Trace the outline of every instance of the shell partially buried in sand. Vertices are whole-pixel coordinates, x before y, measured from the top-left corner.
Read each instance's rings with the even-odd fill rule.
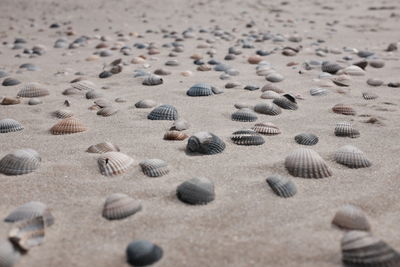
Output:
[[[0,173],[8,175],[18,175],[27,174],[36,170],[40,166],[41,158],[36,150],[30,149],[20,149],[4,156],[0,161]]]
[[[225,143],[217,136],[212,133],[206,132],[199,132],[188,138],[187,149],[190,152],[195,152],[203,154],[210,155],[221,153],[225,148]]]
[[[21,255],[20,251],[16,248],[14,244],[7,240],[1,240],[0,243],[0,266],[5,267],[11,267],[15,266],[21,257]]]
[[[356,112],[351,106],[343,104],[337,104],[332,108],[333,112],[340,114],[347,115],[356,115]]]
[[[340,122],[336,124],[334,132],[336,136],[344,137],[357,138],[360,136],[360,132],[356,129],[348,122]]]
[[[297,190],[295,184],[289,178],[277,175],[267,177],[266,181],[276,195],[280,197],[287,198],[294,196],[297,192]]]
[[[371,227],[365,214],[361,209],[353,205],[348,204],[343,206],[336,212],[336,213],[332,221],[332,224],[336,225],[338,227],[342,228],[346,230],[356,230],[369,231]]]
[[[134,160],[130,157],[120,152],[107,152],[102,154],[101,154],[97,161],[101,174],[107,176],[113,176],[121,174],[127,171],[129,167],[133,164]]]
[[[163,251],[161,247],[148,241],[144,240],[137,241],[131,242],[128,246],[126,250],[127,262],[133,266],[148,266],[153,264],[157,262],[161,259],[163,255]]]
[[[91,145],[86,151],[90,153],[98,153],[100,154],[113,151],[118,152],[120,151],[119,147],[115,145],[110,142],[104,142],[93,145]]]
[[[296,135],[294,139],[298,144],[310,146],[317,144],[319,140],[318,136],[314,135],[316,134],[308,133],[302,133],[297,135]]]
[[[81,123],[77,118],[73,117],[69,117],[60,121],[53,126],[50,130],[50,132],[54,135],[61,135],[77,133],[85,131],[89,129]]]
[[[105,201],[102,213],[103,217],[109,220],[120,220],[128,217],[142,210],[142,206],[139,201],[132,198],[125,194],[120,193],[116,193],[109,196]]]
[[[159,177],[168,174],[170,170],[169,169],[168,165],[164,160],[158,159],[148,159],[138,163],[141,168],[144,174],[150,177]]]
[[[166,104],[157,107],[150,112],[147,117],[148,119],[153,120],[177,120],[178,118],[178,113],[175,107],[171,105]]]
[[[257,132],[258,133],[265,135],[277,135],[281,133],[280,129],[272,123],[268,122],[266,123],[258,123],[254,125],[251,129]]]
[[[351,145],[345,145],[337,150],[335,154],[335,158],[336,162],[346,166],[350,168],[363,168],[371,166],[372,164],[361,150]]]
[[[28,98],[37,97],[41,97],[46,96],[50,94],[49,90],[37,83],[29,83],[22,87],[18,93],[17,92],[17,96],[22,97]]]
[[[282,111],[280,107],[273,103],[267,102],[263,102],[265,103],[260,103],[255,105],[254,107],[254,111],[261,114],[271,115],[273,116],[278,115],[282,113]]]
[[[0,120],[0,133],[4,133],[15,132],[23,130],[24,128],[21,123],[13,119],[11,119],[8,118]]]
[[[189,137],[188,136],[186,133],[179,131],[173,130],[169,130],[171,131],[167,131],[164,135],[164,140],[180,141],[184,140]]]
[[[285,166],[291,175],[298,177],[309,178],[323,178],[328,177],[332,175],[332,173],[330,169],[326,163],[318,153],[313,150],[305,148],[299,148],[294,151],[286,157],[285,162]]]
[[[190,87],[186,93],[188,96],[196,97],[201,96],[209,96],[213,94],[212,86],[208,84],[202,83],[201,83],[193,85],[191,88]]]
[[[24,204],[18,207],[11,212],[4,220],[6,222],[12,223],[25,220],[31,219],[36,217],[41,216],[44,218],[46,227],[50,226],[55,223],[54,222],[54,218],[52,214],[50,209],[47,206],[47,205],[41,202],[36,201],[32,201]]]
[[[214,183],[210,180],[201,176],[200,178],[193,178],[186,181],[179,185],[176,192],[178,199],[188,204],[195,205],[201,205],[206,204],[214,200],[215,198]]]
[[[238,145],[251,146],[261,145],[265,143],[265,141],[263,137],[258,133],[253,130],[249,129],[245,129],[243,130],[239,130],[234,132],[231,137],[232,142]]]
[[[252,122],[257,120],[257,116],[255,112],[252,110],[248,108],[242,108],[232,113],[231,118],[233,121],[248,122]]]
[[[43,216],[39,216],[30,219],[24,220],[16,224],[11,230],[9,234],[9,240],[23,251],[27,251],[30,249],[43,243],[45,234],[45,222]]]

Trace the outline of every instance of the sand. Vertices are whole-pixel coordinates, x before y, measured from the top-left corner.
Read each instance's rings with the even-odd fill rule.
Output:
[[[164,257],[154,266],[341,266],[340,240],[343,233],[330,225],[337,209],[347,202],[359,206],[367,213],[375,235],[400,250],[399,230],[400,170],[398,166],[399,144],[399,89],[385,86],[374,88],[365,84],[368,78],[380,78],[386,82],[399,82],[399,52],[383,52],[389,43],[399,41],[400,4],[396,1],[290,1],[286,6],[277,1],[96,1],[2,0],[0,20],[0,67],[22,82],[40,82],[50,90],[50,95],[43,98],[43,105],[27,106],[27,99],[18,105],[0,106],[0,119],[12,118],[24,124],[24,131],[0,135],[0,157],[20,148],[36,149],[43,159],[38,171],[20,176],[7,176],[0,174],[0,214],[4,217],[17,206],[32,200],[45,202],[52,210],[56,223],[47,229],[45,243],[33,249],[19,261],[18,266],[125,266],[125,249],[129,242],[140,239],[150,240],[163,247]],[[240,102],[255,104],[261,102],[259,90],[251,92],[241,89],[225,89],[225,93],[203,98],[186,97],[186,90],[195,83],[204,82],[223,88],[227,81],[219,80],[219,71],[199,72],[189,57],[194,53],[205,54],[208,49],[196,49],[197,44],[205,42],[194,39],[185,39],[183,52],[176,58],[181,64],[175,67],[163,66],[171,49],[160,47],[173,39],[163,39],[160,29],[176,30],[179,34],[188,27],[209,29],[217,25],[238,37],[252,30],[267,31],[289,35],[297,32],[304,40],[300,43],[274,43],[270,41],[254,44],[256,49],[242,49],[243,53],[227,63],[241,72],[230,80],[258,86],[266,85],[264,77],[255,75],[255,65],[247,64],[247,58],[258,49],[272,50],[276,47],[303,45],[303,50],[295,57],[287,57],[278,52],[264,58],[286,77],[278,86],[286,91],[304,96],[297,111],[284,110],[279,116],[258,115],[258,122],[272,122],[281,129],[282,134],[265,138],[266,142],[263,146],[247,147],[234,145],[229,138],[234,131],[254,125],[230,120],[234,104]],[[66,36],[70,42],[82,35],[91,36],[108,36],[110,45],[118,40],[116,33],[120,32],[129,38],[125,45],[153,42],[160,48],[161,54],[153,56],[158,60],[146,60],[152,70],[162,67],[172,72],[160,86],[144,87],[139,78],[133,78],[133,71],[142,66],[129,64],[121,73],[106,79],[98,79],[104,64],[121,57],[127,62],[148,51],[133,48],[131,56],[123,56],[116,50],[112,56],[89,62],[85,61],[94,51],[100,40],[91,38],[87,46],[76,49],[54,49],[53,45],[57,38],[64,37],[69,26],[75,32],[75,36]],[[343,47],[371,50],[386,61],[383,69],[368,68],[365,76],[352,77],[352,85],[348,94],[338,94],[333,87],[327,97],[311,97],[308,90],[316,85],[311,81],[319,75],[319,70],[298,72],[302,66],[286,67],[290,61],[301,63],[307,60],[336,60],[350,54],[355,62],[361,59],[355,55],[343,52]],[[286,199],[276,197],[264,180],[272,174],[289,175],[284,166],[284,158],[298,146],[293,137],[300,132],[311,132],[319,136],[320,142],[312,148],[325,158],[334,175],[324,179],[307,179],[292,177],[298,189],[296,196]],[[146,98],[175,106],[181,116],[192,124],[187,134],[208,130],[226,141],[226,150],[221,154],[209,156],[192,156],[185,153],[186,141],[176,142],[165,141],[162,137],[173,122],[147,120],[148,109],[135,109],[133,103]],[[76,72],[83,72],[85,78],[110,89],[101,90],[106,99],[127,98],[127,103],[114,103],[120,110],[115,116],[101,117],[87,109],[94,102],[81,96],[62,96],[62,91],[68,87]],[[98,155],[85,152],[88,146],[108,140],[119,146],[122,152],[134,158],[135,164],[127,173],[113,178],[100,175],[97,165]],[[215,182],[216,200],[205,206],[191,206],[181,203],[175,196],[176,187],[184,181],[197,176],[207,177]],[[101,216],[104,199],[112,193],[125,193],[141,201],[144,210],[122,221],[108,221]],[[49,129],[58,121],[50,113],[62,107],[67,98],[72,103],[70,109],[90,130],[82,133],[62,136],[51,135]],[[370,168],[352,170],[334,162],[333,155],[338,148],[349,143],[364,151],[373,164]],[[137,163],[148,158],[166,159],[172,169],[168,175],[158,178],[145,177]],[[47,47],[46,54],[33,58],[15,56],[22,50],[10,50],[15,37],[23,37],[28,41],[27,48],[41,43]],[[335,137],[334,132],[335,123],[349,120],[361,133],[361,137],[353,139]],[[342,50],[341,55],[329,54],[322,58],[315,55],[313,43],[318,39],[325,40],[318,46]],[[333,113],[331,109],[337,103],[351,104],[356,110],[357,116],[345,116]],[[222,61],[233,42],[218,40],[213,45],[217,52],[215,58]],[[40,71],[18,73],[19,64],[31,62],[40,67]],[[20,86],[0,87],[0,96],[15,96]],[[385,125],[365,124],[363,114],[378,117]],[[375,92],[380,98],[367,102],[360,96],[363,91]],[[2,221],[0,235],[5,238],[11,226]],[[368,10],[369,6],[394,6],[395,10]],[[193,70],[194,76],[182,77],[180,71]],[[51,23],[60,23],[60,29],[49,29]],[[130,31],[140,33],[144,38],[129,36]],[[212,35],[196,33],[196,37],[210,38]],[[256,24],[250,29],[245,25],[252,21]],[[336,21],[334,26],[326,25]]]

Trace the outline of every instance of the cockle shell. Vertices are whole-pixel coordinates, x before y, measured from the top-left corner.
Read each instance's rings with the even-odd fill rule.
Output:
[[[90,153],[98,153],[100,154],[113,151],[118,152],[120,151],[119,147],[109,142],[103,142],[95,145],[90,146],[86,151]]]
[[[71,110],[61,109],[59,110],[58,110],[54,112],[53,113],[54,116],[58,118],[63,119],[68,118],[73,116],[74,114]]]
[[[375,78],[372,78],[368,79],[366,83],[371,86],[373,86],[377,87],[383,85],[384,81],[380,79]]]
[[[190,128],[190,125],[186,120],[182,119],[177,119],[179,120],[175,120],[170,129],[171,130],[182,131]]]
[[[0,120],[0,133],[6,133],[20,131],[24,129],[24,128],[21,123],[13,119],[5,118],[7,119],[4,119]]]
[[[257,116],[254,112],[254,111],[248,108],[242,108],[235,112],[231,115],[231,119],[234,121],[247,122],[252,122],[257,120]]]
[[[120,193],[116,193],[109,196],[105,201],[102,213],[103,217],[109,220],[118,220],[126,218],[142,210],[142,206],[139,201],[135,200],[127,195]]]
[[[253,130],[249,129],[243,129],[245,130],[240,130],[236,131],[232,134],[231,139],[235,144],[240,145],[250,146],[251,145],[261,145],[265,143],[265,141],[263,137],[259,134]]]
[[[62,120],[55,124],[50,130],[53,135],[58,135],[71,134],[81,132],[88,130],[88,128],[82,124],[79,120],[74,117],[70,117]]]
[[[36,98],[31,98],[30,100],[29,98],[28,104],[31,105],[36,105],[41,104],[44,102],[40,99]]]
[[[192,86],[186,93],[189,96],[195,96],[193,97],[200,96],[208,96],[213,94],[212,87],[211,85],[203,83],[199,83]]]
[[[281,97],[273,99],[273,103],[280,107],[284,109],[291,110],[297,110],[298,108],[297,104],[295,102],[291,101],[290,100],[286,98],[281,96]]]
[[[9,234],[9,240],[23,251],[27,251],[35,246],[37,246],[43,243],[45,234],[45,222],[43,216],[40,216],[21,221],[16,224],[11,230]]]
[[[360,136],[360,132],[356,129],[348,122],[341,122],[336,124],[335,131],[334,131],[336,136],[348,137],[352,138],[356,138]]]
[[[107,106],[109,107],[105,107],[99,110],[98,110],[96,114],[101,116],[106,117],[111,116],[115,114],[119,111],[119,109],[111,106]]]
[[[157,107],[150,112],[147,117],[148,119],[153,120],[177,120],[178,118],[178,113],[175,107],[171,105],[166,104]]]
[[[101,108],[110,107],[113,105],[109,100],[102,98],[100,98],[96,100],[95,99],[94,104]]]
[[[173,130],[169,130],[171,131],[167,131],[164,135],[164,140],[168,140],[181,141],[189,137],[188,136],[186,133],[179,131]]]
[[[48,90],[44,88],[40,84],[36,83],[29,83],[22,87],[18,93],[17,92],[17,96],[22,97],[32,98],[33,97],[40,97],[49,95],[49,90]]]
[[[142,240],[138,240],[140,241],[135,241],[130,243],[126,249],[127,261],[130,265],[135,266],[147,266],[151,265],[155,263],[161,259],[163,255],[163,251],[161,247],[148,241]]]
[[[334,84],[341,87],[349,87],[351,84],[351,78],[347,75],[344,74],[336,76],[331,79]]]
[[[341,228],[348,230],[356,230],[369,231],[371,227],[364,212],[359,208],[353,205],[348,204],[343,206],[336,212],[336,213],[331,223]]]
[[[269,102],[265,102],[257,104],[254,107],[254,111],[258,113],[269,115],[278,115],[282,113],[282,111],[280,107],[273,103]]]
[[[94,99],[98,98],[103,97],[103,94],[100,92],[96,90],[91,90],[87,92],[85,96],[86,96],[87,99]]]
[[[280,197],[286,198],[294,196],[297,192],[297,189],[294,183],[289,178],[277,175],[267,177],[266,181],[271,188],[274,192],[274,193]]]
[[[294,139],[299,144],[311,146],[317,144],[319,140],[319,139],[316,135],[309,133],[303,133],[296,135]]]
[[[141,100],[136,103],[135,102],[135,107],[138,108],[152,108],[156,106],[157,104],[157,102],[153,100],[149,99],[143,99],[145,100]]]
[[[97,88],[97,86],[92,82],[88,80],[83,80],[73,83],[71,83],[71,88],[73,88],[82,91],[87,91],[96,90]]]
[[[271,123],[267,122],[268,123],[258,123],[254,125],[251,129],[260,134],[267,135],[276,135],[281,133],[280,129],[278,127]]]
[[[365,92],[363,93],[362,94],[363,98],[366,100],[373,100],[378,98],[378,95],[374,93],[369,92]]]
[[[112,176],[124,173],[133,163],[134,160],[130,157],[120,152],[110,151],[112,152],[108,152],[101,154],[97,161],[101,174],[107,176]]]
[[[356,115],[356,113],[354,109],[350,106],[343,104],[337,104],[332,108],[333,112],[340,114],[347,115]]]
[[[372,164],[361,150],[351,145],[345,145],[337,150],[335,154],[335,158],[336,162],[346,166],[350,168],[362,168],[371,166]]]
[[[265,91],[265,92],[261,94],[260,98],[265,99],[273,99],[281,97],[281,95],[273,91],[268,90],[270,91]]]
[[[24,204],[18,207],[11,212],[4,220],[6,222],[12,223],[25,220],[31,219],[36,217],[41,216],[44,218],[46,226],[50,226],[55,223],[54,222],[54,218],[49,208],[43,203],[35,201],[31,201]]]
[[[328,94],[328,90],[321,88],[314,88],[310,89],[310,95],[315,96],[323,96]]]
[[[35,150],[31,149],[20,149],[4,156],[0,161],[0,173],[8,175],[20,175],[29,173],[35,171],[39,167],[41,160],[40,156]]]
[[[0,240],[0,266],[3,267],[12,267],[16,265],[19,260],[21,256],[21,254],[18,250],[10,241],[6,240],[2,240],[1,242]]]
[[[197,152],[203,154],[209,155],[221,153],[225,148],[225,143],[217,136],[211,133],[207,132],[198,132],[192,136],[188,139],[187,148],[190,152]]]
[[[176,192],[178,199],[188,204],[195,205],[201,205],[206,204],[214,200],[215,198],[214,183],[209,179],[202,177],[197,178],[193,178],[186,181],[179,185]]]
[[[342,66],[334,62],[330,62],[326,61],[322,63],[321,68],[322,71],[325,72],[332,74],[336,74],[338,71],[342,69]]]
[[[168,165],[164,160],[158,159],[148,159],[138,163],[141,168],[144,174],[150,177],[159,177],[165,175],[169,173],[169,169]]]
[[[159,76],[155,75],[150,75],[146,77],[145,77],[142,83],[144,85],[152,86],[157,85],[159,85],[163,83],[163,79]]]
[[[273,91],[279,94],[285,93],[284,92],[284,91],[276,86],[277,85],[270,83],[268,83],[262,87],[261,90],[263,92],[269,91]]]
[[[331,171],[325,162],[318,153],[313,150],[304,148],[299,148],[294,151],[286,157],[285,162],[285,166],[291,175],[298,177],[309,178],[321,178],[328,177],[332,175]]]
[[[365,75],[365,71],[361,68],[357,66],[353,65],[352,65],[338,71],[338,74],[346,74],[352,76],[361,76]]]

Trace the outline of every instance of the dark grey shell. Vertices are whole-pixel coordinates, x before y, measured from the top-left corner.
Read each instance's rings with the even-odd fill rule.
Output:
[[[293,110],[297,110],[298,108],[297,104],[284,97],[281,97],[273,99],[273,103],[280,107],[284,109]]]
[[[0,133],[4,133],[20,131],[24,129],[24,128],[17,120],[7,118],[5,119],[0,120]]]
[[[314,145],[318,143],[319,139],[316,135],[309,133],[303,133],[296,135],[294,139],[298,144],[310,146]]]
[[[224,150],[226,146],[224,142],[217,136],[211,133],[207,132],[199,132],[192,136],[188,139],[187,148],[189,152],[195,152],[208,155],[216,154],[220,153]]]
[[[281,133],[280,129],[278,127],[271,123],[256,123],[251,129],[255,131],[260,134],[267,135],[276,135]]]
[[[178,118],[178,113],[175,107],[171,105],[166,104],[157,107],[150,112],[147,117],[148,119],[153,120],[177,120]]]
[[[272,116],[278,115],[282,113],[282,111],[280,107],[273,103],[268,102],[265,102],[257,104],[254,107],[254,111],[258,113],[269,115],[274,115]]]
[[[318,153],[313,150],[305,148],[299,148],[294,151],[286,157],[285,162],[285,166],[288,171],[292,175],[296,177],[311,178],[321,178],[328,177],[332,175],[331,171],[326,163]]]
[[[212,87],[211,85],[203,83],[193,85],[187,92],[187,95],[196,97],[197,96],[208,96],[213,94]]]
[[[335,154],[335,158],[336,162],[346,166],[350,168],[363,168],[371,166],[372,164],[361,150],[351,145],[345,145],[337,150]]]
[[[334,74],[343,68],[338,64],[333,62],[331,62],[325,61],[327,62],[323,62],[321,66],[321,70],[324,72],[327,72],[331,74]]]
[[[3,267],[12,267],[16,265],[19,260],[21,256],[21,254],[18,250],[12,243],[7,240],[4,240],[0,241],[0,266]]]
[[[34,247],[40,245],[44,242],[45,233],[44,228],[45,230],[45,222],[43,216],[40,216],[21,221],[16,224],[11,230],[9,234],[9,240],[21,250],[25,252]]]
[[[248,108],[243,108],[235,112],[231,115],[231,119],[234,121],[247,122],[252,122],[257,120],[257,116],[254,112],[254,111]]]
[[[17,85],[21,83],[20,81],[13,78],[7,78],[3,80],[2,85],[5,86],[13,86]]]
[[[141,168],[144,174],[150,177],[159,177],[165,175],[169,173],[169,169],[168,165],[164,160],[158,159],[148,159],[138,163]]]
[[[120,193],[116,193],[109,196],[105,201],[102,213],[103,217],[109,220],[118,220],[126,218],[142,210],[142,205],[137,201],[130,197],[125,194]]]
[[[365,214],[364,211],[357,207],[349,204],[342,206],[336,213],[331,223],[342,229],[349,230],[357,230],[368,231],[372,228],[371,227]]]
[[[40,156],[35,150],[31,149],[21,149],[13,152],[3,157],[0,161],[0,173],[8,175],[20,175],[29,173],[35,171],[39,167],[41,160]]]
[[[176,192],[178,199],[185,203],[193,205],[201,205],[206,204],[214,200],[215,196],[214,183],[208,179],[203,177],[193,178],[186,181],[179,185]]]
[[[146,77],[145,77],[142,84],[145,85],[146,85],[150,86],[159,85],[163,83],[163,79],[159,76],[155,75],[150,75]]]
[[[347,137],[353,138],[357,138],[360,136],[360,132],[356,129],[348,122],[341,122],[336,124],[335,131],[334,131],[336,136]]]
[[[142,240],[131,242],[128,246],[126,250],[127,261],[130,265],[135,266],[147,266],[151,265],[155,263],[161,259],[163,255],[163,251],[161,247],[148,241]]]
[[[294,196],[297,192],[297,189],[294,183],[288,178],[277,175],[273,176],[271,176],[266,179],[266,181],[271,188],[274,192],[274,193],[280,197],[286,198]]]
[[[40,216],[44,218],[46,225],[46,226],[50,226],[55,223],[54,222],[54,218],[49,208],[43,203],[36,201],[32,201],[24,204],[18,207],[11,212],[4,220],[6,222],[12,223],[20,221],[26,220]]]
[[[250,129],[244,129],[246,130],[242,130],[236,131],[232,134],[231,139],[235,144],[240,145],[250,146],[253,145],[261,145],[265,143],[264,139],[261,135],[254,131]]]

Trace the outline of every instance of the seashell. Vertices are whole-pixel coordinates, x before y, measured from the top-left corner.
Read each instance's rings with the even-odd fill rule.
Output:
[[[372,164],[367,158],[363,152],[357,148],[351,145],[345,145],[337,150],[335,154],[335,158],[336,162],[346,166],[350,168],[363,168],[371,166]]]
[[[364,69],[368,66],[368,62],[365,60],[361,60],[363,61],[360,61],[352,64],[359,67],[364,70],[366,70]]]
[[[113,151],[118,152],[120,151],[120,148],[117,146],[109,142],[103,142],[95,145],[91,145],[86,151],[90,153],[98,153],[100,154]]]
[[[180,73],[182,74],[181,75],[185,77],[193,76],[193,72],[189,71],[184,71]]]
[[[97,115],[99,115],[105,117],[111,116],[115,114],[120,110],[116,108],[111,106],[107,106],[109,107],[105,107],[97,111]]]
[[[327,79],[313,79],[313,82],[315,82],[316,86],[323,87],[334,87],[335,85],[336,84],[332,81]]]
[[[151,73],[147,71],[141,69],[133,71],[135,72],[134,77],[143,77],[151,75]]]
[[[35,201],[31,201],[24,204],[18,207],[9,214],[4,220],[6,222],[12,223],[20,221],[28,220],[33,218],[41,216],[44,218],[46,226],[50,226],[55,223],[54,222],[54,218],[49,208],[43,203]]]
[[[235,112],[231,115],[231,117],[233,121],[248,122],[252,122],[257,120],[257,116],[254,112],[254,111],[248,108],[243,108]]]
[[[148,76],[144,79],[142,84],[145,85],[151,86],[158,85],[162,84],[163,83],[163,79],[159,76],[155,75],[150,75]]]
[[[17,120],[7,118],[5,119],[0,120],[0,133],[4,133],[20,131],[24,129],[24,128]]]
[[[262,57],[258,55],[254,55],[256,56],[250,56],[248,59],[248,63],[253,64],[258,64],[262,61]]]
[[[8,76],[8,73],[2,70],[0,70],[0,78],[4,78],[4,77]]]
[[[201,65],[197,67],[197,70],[200,71],[210,71],[212,69],[209,65],[203,64],[205,65]]]
[[[71,88],[74,88],[81,91],[88,91],[95,90],[97,89],[96,85],[92,82],[88,80],[80,80],[82,81],[78,81],[71,84]]]
[[[259,134],[253,130],[249,129],[243,129],[245,130],[240,130],[236,131],[232,134],[231,139],[235,144],[240,145],[244,145],[248,146],[253,145],[261,145],[265,143],[265,141],[263,137]]]
[[[325,72],[332,74],[336,74],[338,71],[342,69],[342,66],[334,62],[333,62],[326,61],[322,63],[321,68],[322,71]]]
[[[141,100],[136,103],[135,102],[135,107],[138,108],[152,108],[156,106],[157,104],[158,103],[153,100],[149,99],[143,99],[145,100]]]
[[[328,94],[328,90],[321,88],[314,88],[310,89],[310,95],[315,96],[323,96]]]
[[[228,75],[231,76],[237,76],[241,73],[236,69],[232,68],[228,69],[224,72]]]
[[[248,108],[254,110],[254,107],[252,105],[245,103],[236,103],[235,105],[234,103],[234,107],[237,109]]]
[[[215,64],[214,70],[217,71],[221,71],[225,72],[232,67],[229,66],[224,64],[217,64],[216,66]]]
[[[145,61],[146,60],[141,57],[136,57],[132,59],[131,62],[133,64],[141,64],[145,62]]]
[[[280,129],[278,127],[271,123],[267,122],[268,123],[258,123],[254,125],[251,129],[260,134],[267,135],[276,135],[281,133]]]
[[[367,92],[363,92],[365,93],[362,93],[363,98],[366,100],[373,100],[378,98],[378,95],[374,93]]]
[[[126,250],[127,260],[130,265],[135,266],[146,266],[151,265],[155,263],[161,259],[163,255],[163,251],[161,247],[148,241],[141,240],[137,241],[131,242],[128,246]]]
[[[224,59],[225,60],[235,60],[236,58],[236,56],[232,54],[229,54],[225,56]],[[258,64],[256,63],[255,63],[253,64]],[[250,64],[252,64],[251,62]]]
[[[285,166],[288,171],[292,175],[296,177],[311,178],[321,178],[328,177],[332,175],[331,171],[324,160],[320,156],[318,153],[313,150],[305,148],[299,148],[294,151],[286,157],[285,162]]]
[[[16,226],[12,228],[9,234],[9,239],[13,244],[17,246],[23,251],[27,251],[30,249],[43,243],[45,234],[45,225],[44,218],[41,216],[36,217],[19,222]]]
[[[21,254],[15,247],[12,243],[6,240],[2,240],[1,242],[0,240],[0,266],[3,267],[12,267],[16,265],[19,260],[21,256]]]
[[[367,84],[371,86],[379,86],[383,85],[384,81],[379,79],[373,78],[371,78],[367,80]]]
[[[103,217],[109,220],[120,220],[128,217],[142,210],[142,205],[137,201],[125,194],[120,193],[116,193],[109,196],[105,201],[102,213]]]
[[[349,76],[343,74],[338,76],[337,76],[333,78],[332,77],[332,82],[336,85],[343,87],[347,87],[350,86],[351,82],[351,80]]]
[[[4,156],[0,161],[0,173],[8,175],[20,175],[29,173],[35,171],[39,167],[41,160],[40,156],[35,150],[31,149],[20,149]]]
[[[169,60],[164,64],[167,66],[179,66],[179,62],[176,60]]]
[[[347,137],[356,138],[360,136],[360,132],[356,129],[348,122],[339,122],[341,123],[337,123],[335,129],[335,135],[338,136]]]
[[[263,92],[269,91],[273,91],[279,94],[285,93],[284,92],[284,91],[276,86],[276,85],[269,83],[265,85],[261,88],[262,93]]]
[[[73,116],[75,114],[72,111],[64,109],[61,109],[56,111],[52,114],[56,117],[62,119],[68,118]]]
[[[87,92],[85,96],[86,96],[87,99],[94,99],[98,98],[103,97],[103,94],[95,90],[91,90]]]
[[[175,107],[171,105],[166,104],[157,107],[150,112],[147,117],[148,119],[153,120],[177,120],[178,118],[178,113]]]
[[[144,174],[150,177],[159,177],[165,175],[170,172],[169,171],[168,165],[164,160],[158,159],[149,159],[138,163],[141,168]]]
[[[342,259],[343,263],[347,266],[358,266],[395,267],[400,265],[400,254],[391,247],[385,242],[373,236],[369,232],[353,230],[345,233],[341,241]]]
[[[207,132],[199,132],[191,136],[188,140],[187,147],[188,151],[193,152],[197,152],[203,154],[209,155],[221,153],[225,148],[225,143],[217,136],[211,133]]]
[[[28,104],[31,105],[35,105],[42,104],[43,102],[42,100],[35,98],[31,98],[30,100],[29,98]]]
[[[127,102],[126,98],[122,97],[117,97],[117,99],[116,97],[114,101],[118,103],[123,103]]]
[[[342,206],[336,213],[332,221],[332,224],[336,225],[338,227],[342,228],[346,230],[356,230],[369,231],[371,227],[364,212],[359,208],[355,206],[348,204],[343,206]]]
[[[295,102],[291,101],[284,97],[281,97],[273,99],[273,103],[280,107],[284,109],[291,110],[297,110],[298,108],[297,104]]]
[[[4,105],[12,105],[21,103],[21,100],[17,97],[18,98],[4,97],[2,100],[1,104]]]
[[[381,60],[370,60],[368,63],[370,64],[368,65],[374,68],[383,68],[385,64],[385,62]]]
[[[280,197],[287,198],[294,196],[297,192],[297,189],[294,183],[288,178],[277,175],[275,176],[271,176],[266,179],[266,181],[273,191],[274,193]]]
[[[245,90],[254,91],[259,89],[261,87],[252,85],[248,85],[244,87]]]
[[[154,74],[158,75],[162,75],[162,76],[166,75],[170,75],[171,73],[172,72],[164,69],[156,69],[154,72]]]
[[[189,129],[190,125],[186,120],[182,119],[179,119],[175,121],[174,122],[170,129],[171,130],[183,131],[184,130]]]
[[[197,177],[188,180],[179,185],[176,192],[178,199],[185,203],[193,205],[202,205],[207,204],[215,199],[214,183],[208,179],[203,177]]]
[[[124,173],[129,167],[129,166],[133,164],[133,159],[130,157],[120,152],[110,151],[112,152],[108,152],[101,154],[97,161],[101,174],[107,176],[112,176]]]
[[[281,95],[273,91],[265,91],[260,97],[263,99],[271,99],[280,98],[281,96]]]
[[[227,82],[229,83],[225,84],[225,88],[229,89],[234,88],[240,87],[242,84],[238,82]]]
[[[180,141],[185,139],[189,136],[187,134],[180,131],[172,130],[168,131],[164,134],[164,140],[169,140]]]
[[[273,103],[267,102],[263,103],[260,103],[255,105],[254,107],[254,111],[258,113],[269,115],[278,115],[282,113],[282,111],[280,108],[280,107]]]
[[[95,55],[91,55],[85,59],[86,61],[90,62],[91,61],[95,61],[101,58],[99,57],[101,56]]]
[[[29,97],[27,98],[36,97],[40,97],[49,95],[49,91],[41,86],[40,84],[36,83],[29,83],[20,89],[20,90],[17,94],[17,96],[22,97]]]
[[[109,107],[112,106],[112,103],[109,101],[103,98],[100,98],[94,101],[95,105],[96,105],[101,108]]]
[[[13,86],[17,85],[21,83],[19,80],[12,78],[7,78],[3,80],[2,85],[5,86]]]
[[[365,58],[369,57],[373,55],[374,55],[374,53],[369,51],[363,50],[359,50],[361,51],[358,51],[357,55],[360,57]]]
[[[203,58],[203,56],[199,54],[196,54],[196,53],[190,56],[192,57],[189,58],[196,60],[204,59]]]
[[[54,135],[60,135],[77,133],[82,132],[88,130],[88,128],[82,124],[79,120],[74,117],[70,117],[62,120],[55,124],[50,130],[50,132]]]
[[[64,95],[77,95],[82,94],[84,93],[80,90],[75,88],[69,88],[65,89],[62,93]]]
[[[398,46],[397,43],[390,43],[386,49],[385,51],[389,52],[396,51],[398,50]]]
[[[277,83],[275,82],[280,82],[284,80],[284,76],[280,74],[275,72],[276,73],[272,73],[266,76],[266,80],[270,82]]]
[[[194,85],[185,93],[189,96],[208,96],[213,94],[212,87],[211,85],[203,83],[199,83]]]
[[[295,141],[299,144],[311,146],[316,144],[318,143],[319,139],[316,135],[308,133],[303,133],[295,136]]]
[[[332,108],[333,112],[340,114],[347,115],[356,115],[356,113],[354,109],[350,106],[348,106],[344,104],[337,104]]]
[[[353,65],[352,65],[338,71],[338,74],[346,74],[352,76],[361,76],[365,75],[365,71],[361,68],[357,66]]]

